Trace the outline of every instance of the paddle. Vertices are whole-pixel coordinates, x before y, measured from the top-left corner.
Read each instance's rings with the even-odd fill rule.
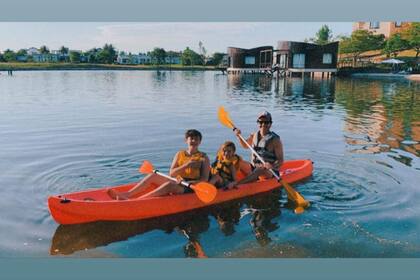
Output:
[[[196,240],[190,237],[190,236],[185,229],[179,229],[187,238],[188,240],[194,248],[197,254],[197,258],[208,258],[201,246],[197,239]]]
[[[195,193],[199,199],[205,203],[209,203],[214,200],[217,193],[217,189],[212,184],[205,182],[200,182],[196,184],[192,184],[185,181],[181,181],[181,184],[186,187],[191,188]],[[146,160],[139,169],[139,172],[145,174],[149,174],[154,173],[158,175],[166,178],[175,182],[177,182],[177,179],[163,173],[159,172],[159,171],[154,169],[152,163]]]
[[[295,210],[295,213],[299,214],[304,212],[304,208],[309,207],[309,202],[304,199],[303,196],[293,189],[293,187],[285,181],[281,179],[281,177],[272,169],[270,171],[273,175],[284,187],[288,195],[288,198],[296,203],[297,207]],[[228,113],[222,106],[219,107],[218,116],[220,122],[227,127],[233,129],[234,132],[237,129],[230,118]],[[262,158],[252,147],[242,136],[243,135],[239,134],[240,139],[244,142],[254,155],[264,164],[266,163]]]

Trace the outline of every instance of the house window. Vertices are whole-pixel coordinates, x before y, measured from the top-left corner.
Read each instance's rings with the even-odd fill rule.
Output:
[[[286,56],[285,54],[281,54],[279,60],[279,67],[282,68],[286,68]]]
[[[305,66],[305,54],[293,54],[293,68],[304,68]]]
[[[255,57],[253,56],[245,56],[245,64],[248,65],[255,65]]]
[[[370,29],[379,29],[380,23],[381,22],[370,22]]]
[[[323,64],[331,64],[332,62],[332,54],[330,53],[326,53],[324,54],[323,55]]]
[[[395,27],[401,27],[402,26],[402,22],[395,22]]]

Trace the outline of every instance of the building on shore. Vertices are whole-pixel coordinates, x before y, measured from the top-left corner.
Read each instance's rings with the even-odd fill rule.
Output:
[[[396,33],[399,33],[411,26],[411,22],[384,22],[374,21],[372,22],[357,22],[353,23],[353,29],[352,27],[353,32],[357,30],[366,30],[371,32],[377,35],[382,34],[387,38],[391,36]]]
[[[277,75],[288,76],[300,75],[302,77],[308,74],[312,76],[319,72],[323,77],[325,73],[328,77],[337,72],[338,42],[335,42],[324,45],[320,45],[300,42],[284,41],[279,41],[276,49],[270,46],[265,46],[249,49],[229,47],[227,51],[227,59],[225,68],[220,67],[220,70],[225,71],[229,74],[249,73],[256,74],[273,74],[277,71]]]
[[[278,41],[277,48],[275,51],[274,60],[274,68],[281,74],[293,76],[296,73],[300,73],[301,76],[308,74],[313,76],[316,73],[320,73],[323,77],[325,73],[328,77],[337,71],[338,46],[339,42],[334,42],[323,45],[319,45],[310,43],[287,41]]]
[[[148,55],[143,53],[135,54],[130,54],[132,53],[127,54],[124,52],[120,52],[117,57],[116,62],[119,64],[123,64],[127,65],[131,64],[132,65],[145,64],[149,64],[152,62],[152,58]]]
[[[232,47],[228,47],[227,52],[227,73],[231,74],[240,73],[264,73],[268,71],[271,71],[273,62],[273,46],[264,46],[251,49],[247,49]]]

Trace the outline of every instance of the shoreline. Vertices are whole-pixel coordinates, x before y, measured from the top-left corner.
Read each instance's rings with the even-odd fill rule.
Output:
[[[131,70],[135,71],[154,70],[177,71],[218,71],[219,69],[215,66],[193,66],[171,65],[164,65],[160,66],[152,65],[132,65],[100,64],[83,64],[61,63],[0,63],[0,71],[42,71],[76,71],[91,70],[95,71],[100,70],[125,70],[123,71]]]
[[[383,73],[354,73],[350,76],[353,78],[376,78],[395,79],[405,79],[413,81],[420,81],[420,74],[401,74]]]

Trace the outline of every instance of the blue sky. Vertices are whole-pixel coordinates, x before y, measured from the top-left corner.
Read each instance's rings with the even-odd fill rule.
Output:
[[[46,23],[38,22],[34,23],[28,22],[0,22],[0,52],[8,48],[16,51],[22,48],[46,46],[53,50],[58,49],[63,45],[71,49],[84,51],[94,47],[100,47],[107,43],[112,43],[118,50],[136,53],[149,51],[156,47],[161,47],[167,50],[179,51],[189,47],[197,51],[199,41],[202,41],[208,53],[219,52],[226,52],[226,48],[230,46],[246,48],[251,48],[266,45],[276,46],[276,42],[280,40],[302,41],[306,38],[313,37],[323,24],[327,24],[333,32],[333,36],[351,34],[352,22],[231,22],[193,22],[131,23],[112,23],[50,22]]]

